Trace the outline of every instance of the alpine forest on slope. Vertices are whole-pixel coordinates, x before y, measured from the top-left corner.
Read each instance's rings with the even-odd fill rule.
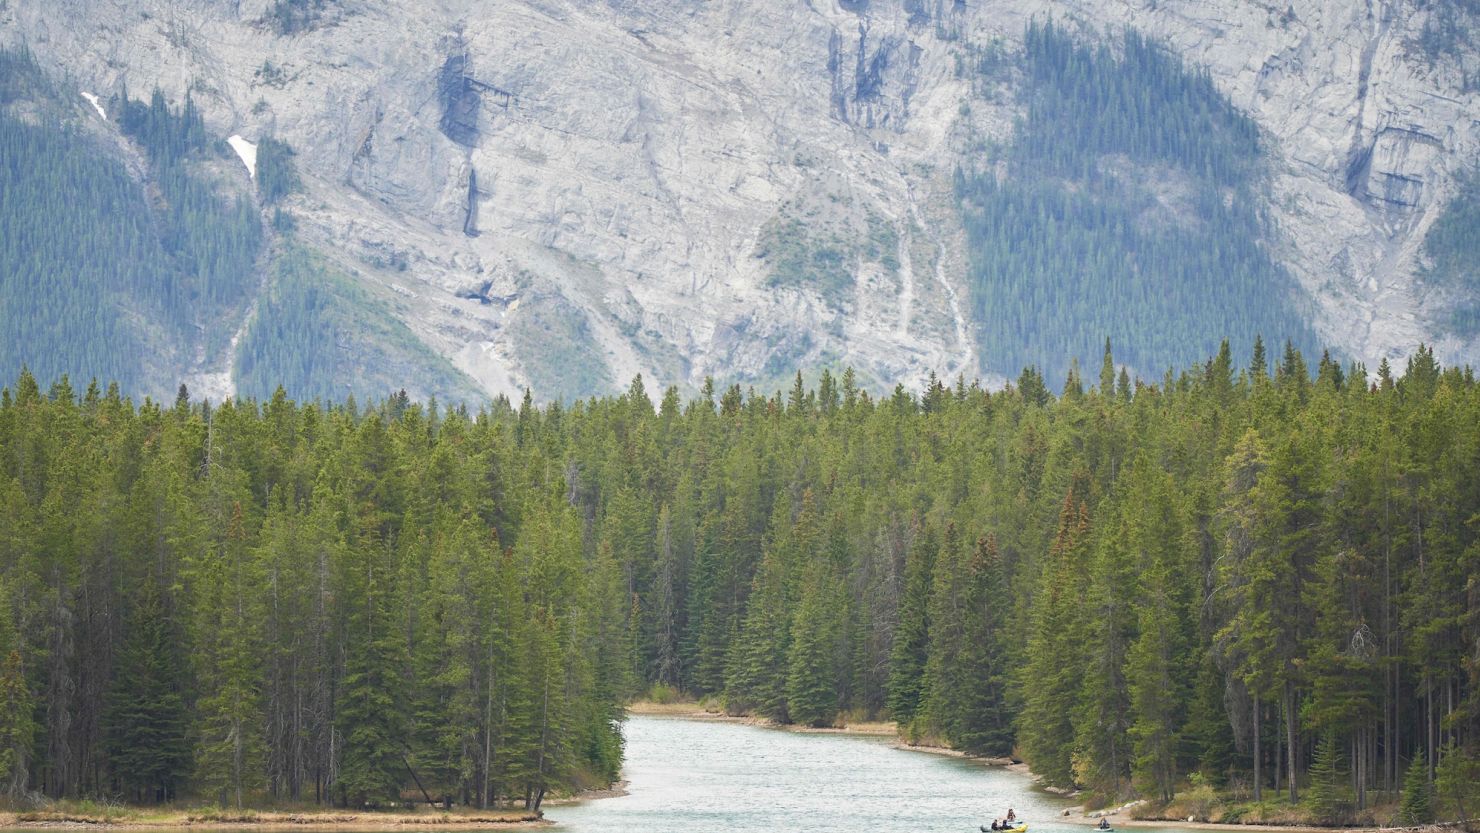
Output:
[[[1320,361],[1314,373],[1291,346],[1271,369],[1258,342],[1248,368],[1237,369],[1228,349],[1155,385],[1133,383],[1107,350],[1095,385],[1073,372],[1057,396],[1032,369],[999,393],[931,379],[922,393],[872,398],[848,373],[770,396],[708,386],[688,403],[670,388],[655,408],[638,377],[625,395],[541,408],[499,400],[477,414],[396,396],[370,407],[265,401],[133,403],[94,385],[79,397],[64,379],[45,392],[26,374],[0,400],[0,698],[0,767],[7,790],[151,800],[190,795],[231,803],[311,799],[357,805],[425,795],[481,805],[611,780],[619,771],[621,704],[649,689],[677,690],[785,724],[892,717],[904,735],[986,755],[1020,754],[1050,784],[1084,787],[1105,802],[1132,794],[1164,800],[1189,783],[1302,803],[1329,820],[1402,795],[1406,820],[1473,813],[1480,722],[1480,389],[1469,369],[1443,369],[1421,348],[1401,375]]]
[[[958,70],[982,98],[1016,100],[1022,113],[1009,139],[993,143],[956,171],[955,188],[966,238],[972,319],[986,365],[1007,376],[1033,364],[1056,386],[1064,380],[1072,357],[1093,358],[1108,335],[1123,362],[1146,371],[1186,366],[1218,350],[1220,334],[1227,334],[1236,353],[1247,355],[1256,333],[1308,350],[1319,341],[1300,313],[1311,303],[1284,268],[1267,251],[1278,237],[1260,207],[1270,200],[1268,163],[1257,124],[1221,93],[1206,70],[1185,63],[1163,44],[1131,29],[1097,41],[1081,41],[1062,25],[1036,20],[1027,27],[1021,54],[997,45],[979,48]]]

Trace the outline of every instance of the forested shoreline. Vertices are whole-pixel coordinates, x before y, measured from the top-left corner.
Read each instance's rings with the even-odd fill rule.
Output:
[[[981,754],[1020,754],[1048,783],[1085,788],[1097,802],[1211,787],[1256,799],[1300,800],[1314,818],[1336,822],[1401,795],[1404,821],[1474,814],[1480,709],[1480,393],[1470,369],[1441,369],[1423,347],[1397,372],[1306,360],[1290,347],[1271,366],[1259,344],[1243,370],[1227,351],[1153,384],[1134,382],[1108,351],[1096,380],[1074,372],[1056,395],[1031,368],[1003,391],[930,379],[921,392],[872,397],[846,373],[770,395],[709,385],[687,402],[672,388],[653,401],[637,378],[626,395],[544,406],[499,400],[476,412],[394,397],[368,405],[296,404],[286,399],[131,404],[112,388],[41,387],[24,374],[0,400],[0,700],[0,771],[7,796],[106,796],[141,801],[194,797],[230,805],[312,801],[359,806],[413,799],[537,807],[545,792],[609,782],[619,772],[621,704],[657,686],[723,702],[728,709],[811,726],[873,717],[898,720],[902,734]]]

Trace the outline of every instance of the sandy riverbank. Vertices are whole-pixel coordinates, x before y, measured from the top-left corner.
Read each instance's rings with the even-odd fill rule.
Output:
[[[851,723],[840,727],[814,727],[777,723],[766,718],[748,715],[733,715],[704,709],[698,702],[655,703],[646,701],[638,701],[628,705],[628,713],[632,715],[661,716],[707,721],[732,723],[804,734],[831,734],[893,737],[898,734],[896,723],[889,721]]]
[[[625,780],[620,780],[605,788],[584,790],[572,796],[567,796],[552,798],[546,798],[543,803],[543,807],[558,806],[567,806],[592,801],[621,797],[628,795],[629,782]]]

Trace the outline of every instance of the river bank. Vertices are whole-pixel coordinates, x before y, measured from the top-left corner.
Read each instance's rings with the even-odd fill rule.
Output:
[[[866,722],[831,728],[817,728],[784,724],[751,715],[731,715],[694,701],[660,703],[641,701],[629,705],[629,714],[745,725],[800,734],[828,734],[894,738],[893,747],[903,750],[972,761],[1013,773],[1032,782],[1032,788],[1066,799],[1074,797],[1072,793],[1043,785],[1027,764],[1007,758],[984,758],[940,745],[910,743],[899,737],[897,726],[893,721]],[[1297,820],[1220,822],[1203,819],[1190,821],[1180,817],[1137,817],[1155,811],[1144,802],[1134,802],[1109,810],[1088,810],[1082,805],[1065,808],[1051,818],[1038,820],[1093,829],[1104,816],[1117,828],[1213,831],[1250,831],[1254,833],[1331,833],[1338,830],[1353,833],[1394,833],[1405,828],[1386,828],[1372,824],[1342,827],[1314,825]],[[1272,807],[1271,812],[1290,814],[1290,808]]]
[[[638,701],[628,705],[628,715],[667,717],[746,725],[801,734],[855,735],[877,737],[896,737],[898,733],[897,725],[892,721],[860,722],[852,723],[839,727],[816,727],[777,723],[769,719],[752,715],[733,715],[704,708],[702,704],[692,701],[657,703],[649,701]]]
[[[78,810],[63,808],[0,813],[0,829],[124,829],[132,831],[196,829],[201,830],[238,830],[244,828],[272,833],[280,831],[369,831],[399,829],[459,828],[467,830],[521,828],[547,824],[541,814],[520,810],[451,811],[341,812],[327,811],[281,812],[267,811],[225,811],[203,808],[180,810],[107,806]]]
[[[1299,824],[1190,822],[1183,820],[1133,818],[1128,811],[1107,813],[1102,816],[1111,820],[1112,828],[1196,830],[1201,831],[1252,831],[1260,833],[1331,833],[1338,830],[1347,833],[1398,833],[1402,831],[1418,832],[1421,828],[1388,828],[1377,826],[1336,827]],[[1098,825],[1101,816],[1086,815],[1083,807],[1073,808],[1070,815],[1054,819],[1054,821],[1093,829]],[[1445,828],[1439,825],[1421,829],[1440,830]]]
[[[921,830],[968,832],[1013,806],[1037,833],[1086,833],[1100,820],[1067,798],[1040,788],[1025,765],[995,763],[937,747],[910,746],[893,739],[893,724],[869,723],[827,730],[780,727],[763,720],[717,713],[693,703],[637,704],[626,729],[628,755],[623,780],[606,789],[546,801],[549,819],[519,810],[359,812],[323,810],[234,812],[208,808],[123,807],[89,802],[61,802],[39,811],[0,814],[0,828],[125,828],[131,833],[184,830],[322,831],[369,833],[385,830],[520,829],[551,826],[561,833],[690,833],[709,829],[734,833],[857,833],[916,833]],[[1130,818],[1146,807],[1121,806],[1106,814],[1118,830],[1157,828],[1167,833],[1237,829],[1265,833],[1331,833],[1333,828],[1293,824],[1192,822]],[[1344,828],[1355,833],[1383,828]],[[903,755],[899,752],[920,751],[929,755]]]

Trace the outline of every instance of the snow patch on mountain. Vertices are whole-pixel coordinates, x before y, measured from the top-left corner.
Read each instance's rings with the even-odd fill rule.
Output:
[[[257,145],[245,139],[240,134],[235,134],[228,138],[227,142],[237,154],[247,169],[250,177],[255,179]]]
[[[106,120],[107,116],[104,108],[100,102],[99,97],[94,93],[82,91],[80,94],[92,107],[98,114],[102,118]]]

